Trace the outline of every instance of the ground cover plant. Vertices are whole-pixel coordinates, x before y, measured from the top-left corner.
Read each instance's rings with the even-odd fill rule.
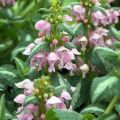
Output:
[[[14,26],[13,32],[9,40],[6,36],[6,33],[0,35],[2,39],[9,41],[11,39],[15,40],[14,49],[10,48],[11,58],[8,64],[0,65],[0,120],[120,120],[120,47],[120,35],[119,26],[120,8],[111,6],[113,0],[75,0],[71,1],[56,0],[42,1],[36,0],[33,2],[24,1],[0,0],[1,10],[4,9],[2,15],[6,15],[6,12],[13,14],[11,18],[11,24],[5,23],[9,21],[5,17],[0,22],[3,30],[11,31],[11,27]],[[10,53],[8,53],[1,59],[3,63],[8,63],[4,59]],[[7,12],[5,6],[11,6],[12,3],[13,7],[9,10]],[[21,9],[25,9],[25,13],[21,13]],[[28,8],[24,8],[29,3]],[[8,51],[7,47],[4,51]]]

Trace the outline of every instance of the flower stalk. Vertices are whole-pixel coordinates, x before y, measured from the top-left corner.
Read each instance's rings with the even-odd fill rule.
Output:
[[[113,98],[106,109],[104,113],[105,114],[111,113],[113,109],[114,108],[116,103],[117,103],[118,99],[118,96],[114,96]]]

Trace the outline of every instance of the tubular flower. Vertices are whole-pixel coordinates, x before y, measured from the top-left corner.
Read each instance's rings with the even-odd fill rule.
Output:
[[[35,25],[35,28],[38,30],[43,31],[47,33],[50,33],[51,28],[51,24],[48,22],[44,20],[42,20],[38,21]]]
[[[86,10],[83,6],[79,5],[75,5],[73,8],[73,12],[72,10],[73,16],[75,16],[78,21],[79,19],[79,21],[84,19],[85,18],[85,14]]]
[[[92,16],[93,24],[96,26],[102,25],[101,24],[105,26],[113,23],[118,23],[120,14],[119,11],[114,10],[110,9],[111,10],[106,10],[105,13],[103,13],[100,11],[96,11],[92,13]]]

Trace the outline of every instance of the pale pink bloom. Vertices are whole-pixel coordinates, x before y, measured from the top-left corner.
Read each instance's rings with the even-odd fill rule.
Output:
[[[0,5],[4,6],[8,5],[12,5],[15,4],[15,0],[0,0]]]
[[[63,47],[58,48],[57,51],[57,55],[58,55],[60,59],[59,60],[59,64],[58,65],[59,69],[63,69],[64,68],[68,70],[72,70],[74,65],[73,66],[72,60],[76,59],[75,58],[75,55],[79,55],[80,53],[76,50],[74,49],[70,50],[62,46]]]
[[[111,10],[110,13],[112,20],[113,23],[118,23],[119,22],[119,18],[120,14],[119,11]]]
[[[100,11],[95,11],[97,12],[92,13],[93,24],[96,26],[97,26],[101,23],[101,19],[102,21],[105,17],[105,15]]]
[[[18,120],[33,120],[33,116],[32,113],[19,113],[21,114],[17,115]]]
[[[76,55],[80,55],[80,53],[81,52],[77,51],[77,49],[73,48],[72,51],[72,53]]]
[[[72,21],[74,19],[72,17],[68,15],[64,15],[65,22],[66,21]]]
[[[101,20],[101,22],[104,26],[108,25],[112,23],[112,18],[109,10],[106,10],[106,14],[104,19]]]
[[[66,109],[66,106],[63,101],[59,98],[55,96],[52,96],[51,98],[46,101],[46,108],[48,109],[53,108],[62,109]]]
[[[33,68],[34,67],[38,67],[38,71],[42,70],[42,69],[47,63],[47,53],[43,52],[39,52],[41,53],[38,53],[31,58],[30,62],[30,66]]]
[[[98,6],[101,5],[99,1],[100,0],[92,0],[92,4],[93,3]]]
[[[38,106],[33,104],[28,104],[26,107],[27,111],[32,112],[36,112],[38,110]]]
[[[25,55],[30,55],[31,51],[31,50],[35,45],[36,44],[32,43],[28,45],[23,53]]]
[[[35,25],[35,27],[37,30],[44,31],[47,33],[49,33],[51,28],[51,26],[49,22],[44,20],[42,20],[38,21]]]
[[[25,79],[24,81],[14,84],[19,88],[25,89],[24,90],[24,94],[26,95],[30,95],[32,93],[33,87],[33,82],[28,79]]]
[[[34,42],[34,43],[39,44],[41,44],[43,40],[42,38],[37,38]]]
[[[55,72],[55,66],[54,66],[56,62],[57,62],[59,58],[57,54],[53,52],[49,53],[49,54],[47,58],[49,66],[48,71],[51,72]]]
[[[86,10],[83,6],[79,5],[75,5],[73,8],[73,12],[72,10],[74,16],[78,17],[77,18],[77,19],[82,20],[85,18],[85,14]]]
[[[107,35],[109,31],[106,29],[104,29],[99,27],[97,28],[96,29],[94,32],[92,32],[89,39],[90,43],[91,43],[96,46],[105,46],[104,37],[107,36]]]
[[[65,99],[66,100],[71,100],[72,99],[70,94],[66,91],[64,91],[62,92],[60,97]]]
[[[90,37],[89,39],[90,43],[91,43],[95,46],[104,46],[104,41],[103,36],[102,36],[97,33],[93,33]]]
[[[26,96],[24,94],[20,94],[17,96],[16,97],[14,100],[14,102],[21,104],[23,104],[25,100]]]
[[[14,84],[19,88],[25,88],[25,85],[31,83],[31,80],[27,79],[26,79],[21,82]]]
[[[23,106],[22,106],[17,109],[17,113],[21,112],[23,110]]]

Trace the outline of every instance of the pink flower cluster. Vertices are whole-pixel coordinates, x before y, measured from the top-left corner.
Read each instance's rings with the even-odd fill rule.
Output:
[[[104,40],[106,36],[107,36],[109,31],[106,29],[99,27],[98,28],[97,27],[95,31],[91,33],[89,40],[89,42],[93,44],[95,46],[105,46],[105,40]]]
[[[73,8],[72,12],[73,16],[75,16],[77,21],[79,21],[84,20],[85,16],[86,9],[81,5],[75,5]]]
[[[104,13],[100,11],[96,11],[92,13],[92,17],[93,23],[95,26],[104,25],[104,26],[114,23],[118,23],[120,14],[120,11],[118,11],[110,9],[111,10],[106,10],[105,13]]]
[[[38,66],[38,70],[43,70],[41,69],[47,65],[49,66],[48,69],[49,72],[55,72],[55,67],[59,67],[57,68],[62,69],[64,68],[68,70],[72,70],[74,66],[74,63],[73,65],[72,60],[75,60],[75,55],[80,55],[80,53],[74,48],[70,50],[66,48],[63,46],[61,46],[61,47],[57,49],[53,52],[47,53],[49,52],[39,52],[38,54],[34,55],[30,61],[30,66],[32,67],[36,67],[37,64]]]
[[[3,6],[9,5],[13,5],[15,2],[15,0],[0,0],[0,4]]]
[[[46,101],[46,108],[48,109],[52,108],[63,109],[67,109],[67,107],[65,103],[65,100],[69,100],[68,101],[72,99],[70,95],[67,91],[64,91],[62,92],[60,97],[53,96],[49,99]]]
[[[18,112],[17,118],[20,120],[33,120],[35,117],[35,115],[37,120],[38,116],[40,118],[38,115],[38,105],[37,105],[30,103],[24,106],[25,100],[27,96],[32,95],[32,92],[34,88],[33,82],[28,79],[25,79],[25,80],[21,82],[16,84],[17,87],[23,89],[24,89],[24,94],[20,94],[17,96],[15,96],[17,97],[13,100],[17,103],[21,105],[21,107],[19,107],[17,112]],[[47,99],[46,97],[45,102],[45,106],[46,110],[50,109],[51,108],[66,109],[67,109],[67,107],[65,103],[65,100],[69,100],[68,101],[72,99],[70,95],[67,91],[63,90],[60,96],[60,97],[53,96]]]
[[[23,89],[24,89],[24,94],[20,94],[17,96],[16,97],[14,100],[15,102],[21,105],[21,107],[19,107],[17,112],[19,113],[17,116],[18,119],[21,120],[33,120],[34,116],[34,114],[36,114],[38,110],[38,106],[34,104],[29,104],[24,107],[24,104],[26,97],[32,94],[33,86],[33,82],[28,79],[25,80],[21,82],[16,84],[17,87]]]

